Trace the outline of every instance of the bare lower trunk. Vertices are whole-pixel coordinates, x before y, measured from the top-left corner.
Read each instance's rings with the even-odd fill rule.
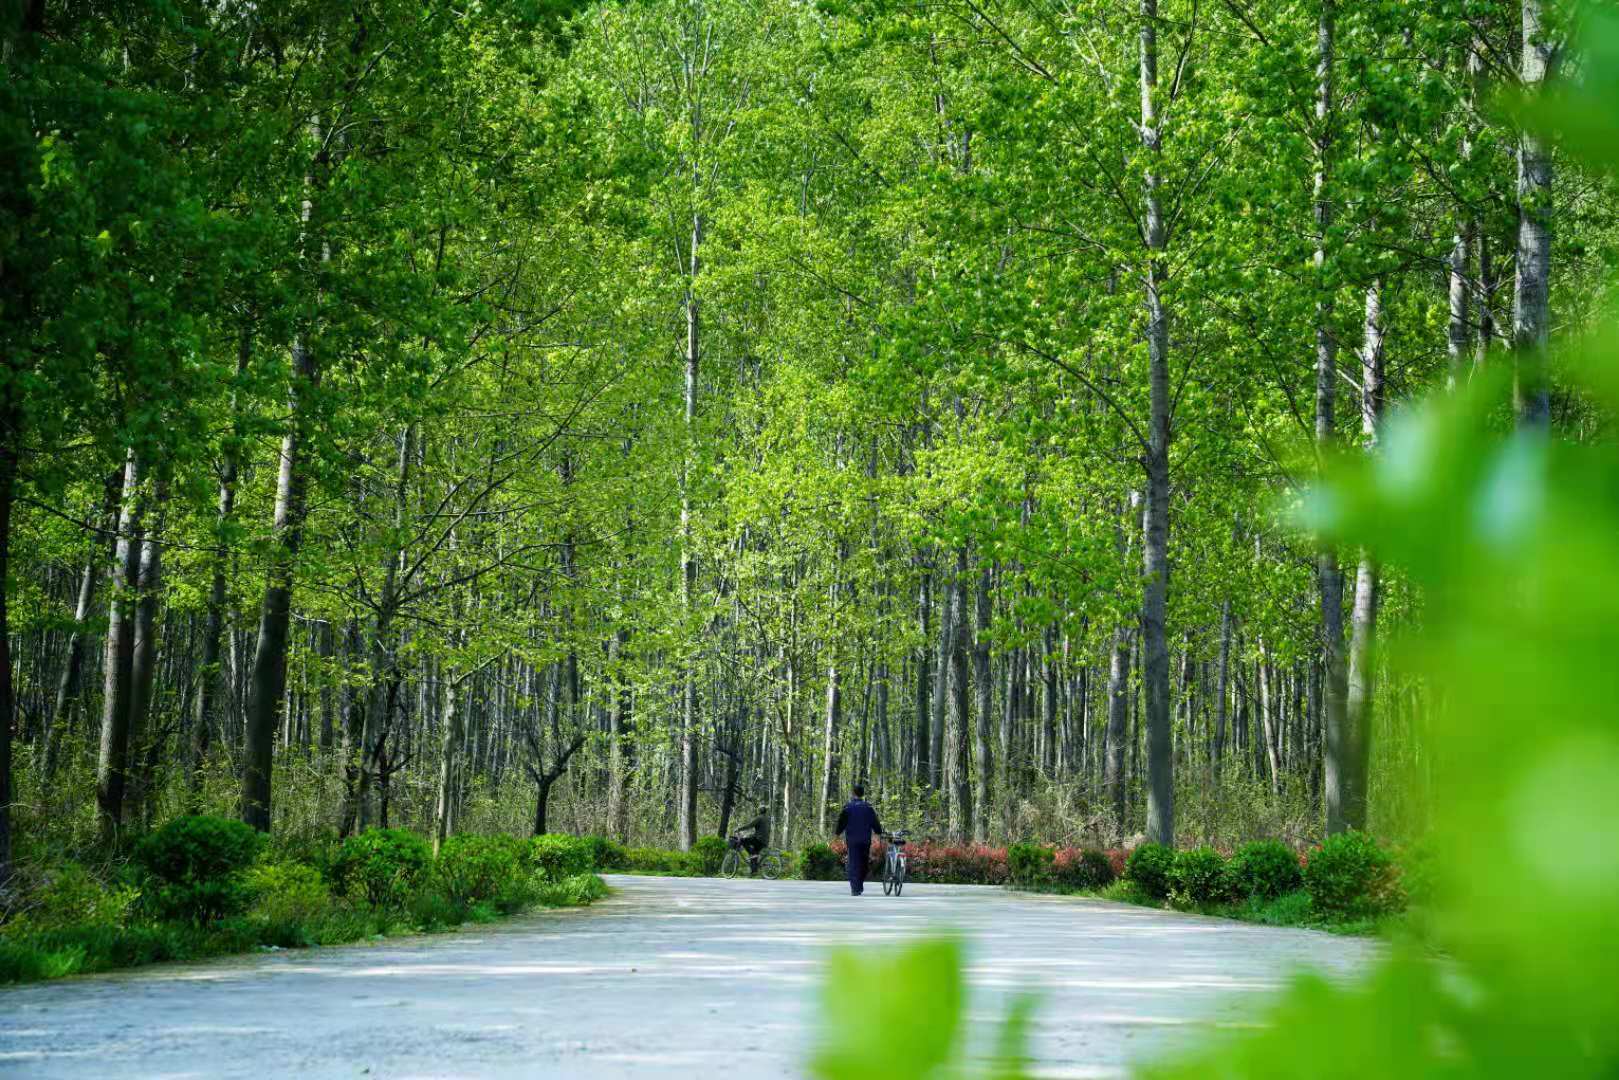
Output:
[[[443,841],[453,832],[453,818],[454,796],[458,785],[460,752],[464,737],[464,715],[460,705],[460,680],[445,672],[441,682],[442,705],[441,734],[438,786],[434,820],[433,852],[436,859]]]
[[[955,647],[954,641],[961,619],[961,613],[955,606],[955,591],[953,581],[941,581],[940,598],[941,602],[939,643],[932,695],[933,714],[930,727],[928,761],[929,769],[928,784],[937,790],[941,785],[944,763],[945,735],[948,723],[951,658]]]
[[[1113,811],[1115,835],[1121,839],[1127,834],[1126,793],[1124,773],[1129,712],[1129,674],[1132,643],[1129,630],[1121,626],[1115,632],[1111,651],[1108,690],[1109,711],[1105,737],[1103,784]]]
[[[1349,764],[1344,816],[1349,827],[1365,829],[1368,817],[1369,755],[1374,684],[1375,644],[1379,583],[1378,567],[1368,551],[1361,551],[1353,607],[1346,693],[1345,755]],[[1382,310],[1382,282],[1375,282],[1367,292],[1365,334],[1362,352],[1362,426],[1369,454],[1377,452],[1384,398],[1384,324]]]
[[[105,643],[103,712],[97,770],[97,797],[103,841],[112,842],[116,839],[122,826],[128,778],[129,733],[129,703],[134,647],[134,608],[139,575],[140,550],[138,505],[141,464],[132,450],[126,459],[112,576],[112,594]]]
[[[15,697],[12,676],[8,595],[10,543],[18,465],[14,444],[18,435],[14,415],[9,409],[0,419],[0,888],[7,887],[13,874],[13,842],[11,809],[13,801],[12,756],[12,730],[15,711]]]
[[[958,837],[965,838],[971,834],[973,817],[969,776],[970,748],[970,729],[968,644],[965,617],[967,560],[965,548],[958,552],[956,573],[952,588],[956,630],[952,635],[951,670],[951,755],[954,767],[951,771],[951,832]]]
[[[916,653],[913,763],[917,782],[925,787],[930,782],[931,767],[930,763],[931,743],[929,728],[931,709],[931,654],[929,649],[931,613],[931,576],[924,564],[919,575],[918,594],[918,626],[921,644]]]
[[[214,736],[220,725],[218,701],[221,682],[221,642],[225,627],[225,609],[228,587],[228,527],[234,516],[239,465],[241,432],[239,420],[223,448],[219,470],[215,533],[216,550],[212,555],[212,572],[194,712],[192,723],[188,776],[188,785],[194,797],[200,789],[202,773]],[[237,371],[238,379],[244,375],[250,358],[251,332],[244,327],[239,341]],[[233,419],[238,413],[234,398],[232,404]]]
[[[46,734],[42,773],[47,781],[54,777],[59,759],[61,738],[74,724],[76,714],[83,704],[85,659],[91,632],[89,622],[92,616],[102,563],[108,558],[108,550],[100,537],[94,537],[81,575],[75,608],[74,627],[69,640],[55,699],[53,715]],[[123,475],[119,469],[107,480],[105,500],[100,519],[109,528],[115,526],[118,502]]]
[[[1231,601],[1228,597],[1222,602],[1220,640],[1218,666],[1215,729],[1212,745],[1212,760],[1217,778],[1221,767],[1227,733],[1228,707],[1230,680],[1230,654],[1232,630]]]
[[[829,666],[823,735],[822,758],[823,764],[820,788],[818,820],[818,831],[824,834],[827,828],[827,814],[834,797],[837,778],[836,750],[841,709],[841,694],[838,669],[835,660]]]
[[[980,842],[987,842],[990,822],[990,782],[994,768],[992,746],[993,686],[990,667],[991,571],[986,567],[980,572],[976,601],[976,616],[977,630],[973,647],[974,671],[977,693],[977,748],[975,764],[975,838]],[[1009,792],[1003,789],[1000,793],[1001,799],[1009,801]]]
[[[136,606],[129,701],[129,744],[131,756],[129,795],[130,809],[139,821],[144,821],[150,813],[149,797],[153,788],[154,747],[150,743],[155,736],[150,730],[149,717],[156,673],[158,637],[156,620],[161,572],[161,547],[154,534],[158,526],[154,524],[143,539],[138,580],[139,595]],[[158,498],[160,505],[165,496],[160,492]]]
[[[609,757],[608,821],[612,835],[622,842],[627,840],[627,808],[626,791],[632,766],[630,736],[631,709],[630,692],[618,667],[623,663],[627,632],[621,628],[609,640],[609,666],[612,671],[609,711],[610,744]]]
[[[293,348],[293,378],[290,396],[290,425],[281,445],[275,504],[272,552],[260,614],[257,642],[249,683],[241,791],[241,820],[261,831],[269,831],[272,818],[272,792],[273,744],[286,687],[286,662],[296,559],[302,539],[305,510],[306,464],[306,427],[313,405],[310,398],[318,383],[318,368],[310,348],[300,339]]]

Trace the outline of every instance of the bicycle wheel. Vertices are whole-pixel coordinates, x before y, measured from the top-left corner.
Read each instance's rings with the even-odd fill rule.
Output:
[[[720,875],[725,878],[734,878],[738,876],[745,864],[741,850],[736,848],[730,848],[725,855],[720,870]]]
[[[892,895],[894,888],[893,868],[895,860],[891,854],[885,857],[881,873],[881,880],[884,896]]]
[[[759,875],[768,880],[776,880],[784,874],[786,868],[785,861],[781,853],[776,851],[767,851],[760,856]]]
[[[897,897],[901,894],[905,883],[907,871],[907,861],[903,857],[896,859],[896,867],[895,878],[893,886],[893,895]]]

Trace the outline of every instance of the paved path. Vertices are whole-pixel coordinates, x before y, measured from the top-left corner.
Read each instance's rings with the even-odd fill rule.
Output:
[[[1043,992],[1035,1047],[1044,1077],[1112,1076],[1142,1053],[1252,1015],[1259,994],[1275,987],[1300,963],[1338,974],[1354,971],[1375,953],[1373,943],[1309,932],[1270,929],[1092,901],[1019,895],[991,888],[913,885],[902,899],[887,899],[875,888],[855,900],[841,884],[617,877],[614,896],[589,909],[547,913],[456,933],[361,946],[268,954],[0,990],[0,1076],[36,1078],[167,1077],[329,1078],[555,1077],[579,1080],[656,1077],[796,1077],[814,1019],[814,996],[824,946],[833,941],[888,942],[944,926],[966,931],[972,946],[973,1016],[998,1017],[1008,989],[1035,987]]]

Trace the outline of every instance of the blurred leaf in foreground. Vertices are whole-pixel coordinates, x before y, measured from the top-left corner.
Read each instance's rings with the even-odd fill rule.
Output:
[[[977,1070],[958,1064],[969,1057],[962,1029],[966,1000],[961,943],[953,938],[937,938],[902,946],[862,950],[842,949],[832,953],[822,994],[820,1044],[812,1063],[812,1074],[824,1080],[851,1080],[877,1075],[890,1080],[925,1080],[977,1076],[992,1080],[1022,1080],[1028,1056],[1025,1047],[1033,999],[1015,998],[987,1062]]]

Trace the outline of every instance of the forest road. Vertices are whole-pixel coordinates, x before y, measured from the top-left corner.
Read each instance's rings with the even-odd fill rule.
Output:
[[[853,899],[842,882],[760,882],[618,876],[613,896],[588,909],[542,913],[451,934],[162,967],[0,990],[0,1077],[48,1078],[164,1077],[443,1078],[798,1077],[814,1030],[816,993],[827,945],[896,942],[943,927],[963,931],[970,942],[971,1015],[981,1031],[1002,1012],[1009,991],[1032,988],[1041,994],[1034,1044],[1040,1077],[1118,1076],[1128,1061],[1194,1039],[1214,1025],[1250,1022],[1264,997],[1301,964],[1335,977],[1354,973],[1377,955],[1376,943],[1306,931],[1265,928],[1089,900],[1022,895],[987,887],[913,885],[897,900],[874,888]]]

